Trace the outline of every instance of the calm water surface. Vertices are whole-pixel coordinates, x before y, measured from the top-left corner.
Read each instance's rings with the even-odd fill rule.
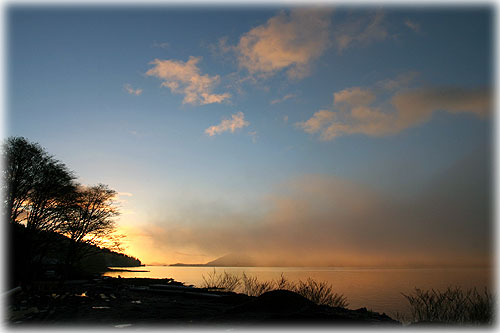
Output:
[[[486,287],[493,292],[493,270],[488,268],[434,268],[430,269],[386,268],[368,268],[296,267],[216,267],[216,272],[224,272],[240,274],[244,272],[248,275],[255,276],[261,281],[277,279],[283,273],[285,277],[292,281],[305,280],[310,277],[318,281],[328,281],[333,287],[334,291],[345,295],[349,304],[348,308],[355,309],[363,307],[379,312],[384,312],[390,315],[396,312],[408,312],[407,302],[401,293],[410,293],[414,288],[427,289],[444,289],[448,286],[460,286],[465,289],[475,287],[481,290]],[[137,268],[127,268],[132,269],[148,270],[150,272],[106,272],[105,276],[117,277],[118,275],[124,277],[171,278],[189,285],[201,286],[204,274],[206,276],[215,269],[210,267],[148,266]]]

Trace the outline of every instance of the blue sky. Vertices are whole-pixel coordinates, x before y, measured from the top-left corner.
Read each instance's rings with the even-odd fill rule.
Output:
[[[296,233],[315,214],[326,209],[329,224],[313,225],[308,245],[312,254],[335,250],[326,246],[313,247],[315,237],[326,229],[353,232],[363,224],[344,230],[351,219],[325,201],[318,207],[307,198],[304,179],[323,177],[314,193],[326,196],[339,180],[343,185],[384,199],[393,211],[399,211],[399,202],[414,203],[452,168],[478,151],[484,152],[476,161],[488,159],[491,144],[492,38],[492,9],[487,7],[445,8],[329,7],[318,10],[303,8],[245,7],[48,7],[12,6],[8,9],[8,84],[7,135],[24,136],[39,143],[75,171],[83,184],[105,183],[121,193],[122,215],[118,223],[127,235],[128,252],[148,262],[203,261],[238,250],[259,254],[250,244],[253,236],[264,240],[274,221],[281,219],[277,202],[291,201],[313,215],[283,221]],[[347,262],[367,250],[363,237],[354,238],[345,258],[331,256],[328,263]],[[488,225],[488,218],[478,221],[465,220],[449,248],[469,253],[470,248],[459,248],[458,241],[478,223]],[[221,245],[213,247],[199,239],[209,227],[222,230],[216,238]],[[426,257],[415,247],[393,262],[416,262]],[[250,240],[244,246],[231,245],[232,230]],[[484,259],[489,250],[486,246],[471,261]],[[170,239],[172,233],[185,234],[184,243]],[[442,261],[451,260],[445,249],[440,249]],[[380,263],[376,257],[356,261]],[[474,180],[476,168],[464,176]],[[375,220],[385,221],[388,217],[381,213]]]

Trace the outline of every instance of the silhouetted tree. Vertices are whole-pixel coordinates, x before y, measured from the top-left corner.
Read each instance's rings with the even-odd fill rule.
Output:
[[[38,144],[32,143],[21,137],[11,137],[6,140],[2,152],[4,162],[3,179],[4,203],[4,213],[11,223],[17,222],[23,210],[23,204],[28,201],[28,197],[33,188],[37,173],[37,167],[44,156],[44,151]]]
[[[2,153],[4,160],[3,177],[4,207],[4,217],[7,223],[10,243],[8,247],[12,282],[16,283],[21,280],[28,282],[34,279],[42,266],[45,258],[57,259],[66,263],[66,274],[70,271],[77,262],[92,252],[101,251],[100,246],[119,250],[119,236],[114,235],[116,229],[114,219],[119,213],[113,199],[116,195],[115,191],[102,184],[90,187],[81,186],[76,183],[74,174],[64,164],[47,153],[39,144],[30,142],[22,137],[10,137],[4,143]]]
[[[67,207],[65,211],[65,221],[60,226],[60,232],[69,238],[69,246],[66,261],[69,268],[84,257],[90,254],[91,250],[97,248],[89,245],[112,247],[118,247],[115,235],[116,227],[114,218],[120,214],[113,199],[117,193],[106,185],[100,184],[95,186],[89,187],[80,186],[74,193],[71,203]]]
[[[5,166],[3,174],[3,182],[5,197],[5,211],[11,223],[20,223],[25,224],[27,229],[42,231],[56,231],[61,220],[62,204],[66,197],[75,191],[76,185],[74,181],[75,177],[71,171],[62,163],[49,154],[40,146],[21,137],[14,137],[7,139],[4,148],[4,156]]]
[[[37,271],[37,267],[41,264],[51,244],[51,233],[58,230],[62,220],[66,198],[74,192],[76,187],[74,174],[62,163],[46,152],[40,145],[33,143],[22,137],[11,137],[5,141],[2,153],[4,158],[3,180],[4,202],[4,217],[8,222],[8,230],[11,242],[9,245],[11,264],[14,276],[22,275],[24,279],[31,279]]]

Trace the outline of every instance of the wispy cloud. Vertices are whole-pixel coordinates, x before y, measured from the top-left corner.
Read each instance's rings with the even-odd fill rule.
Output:
[[[299,79],[309,75],[310,63],[321,55],[329,45],[329,32],[331,9],[294,9],[288,14],[284,11],[269,19],[265,24],[255,27],[241,37],[238,44],[234,49],[237,53],[240,67],[247,69],[251,75],[256,74],[263,77],[270,76],[281,70],[285,70],[289,78]]]
[[[452,114],[463,113],[470,113],[482,118],[491,112],[491,97],[488,89],[473,89],[457,87],[427,87],[409,88],[408,74],[397,79],[380,81],[372,87],[352,87],[334,93],[334,102],[331,110],[322,110],[315,112],[311,118],[296,125],[307,133],[318,133],[321,140],[327,141],[343,135],[356,134],[362,134],[372,136],[384,136],[398,133],[406,129],[428,121],[436,111],[445,111]]]
[[[271,105],[283,102],[289,99],[296,97],[296,95],[294,94],[288,94],[286,95],[281,98],[276,99],[271,101],[270,103]]]
[[[169,47],[170,46],[169,43],[165,42],[157,42],[155,41],[152,46],[157,48],[161,48],[165,49]]]
[[[216,103],[221,103],[231,97],[230,93],[217,94],[213,94],[212,91],[219,82],[220,78],[219,75],[211,76],[207,74],[203,75],[197,65],[201,61],[201,57],[195,57],[191,56],[187,62],[172,60],[164,60],[156,59],[150,63],[155,66],[147,71],[146,75],[156,77],[163,81],[161,85],[168,88],[174,93],[184,94],[183,104],[202,105]]]
[[[207,135],[212,136],[228,131],[234,133],[236,129],[242,128],[248,126],[250,123],[244,119],[244,115],[242,111],[232,115],[230,119],[223,119],[220,124],[212,126],[206,129],[205,132]]]
[[[404,89],[414,82],[419,75],[419,73],[415,71],[409,71],[401,74],[393,78],[390,78],[378,81],[374,85],[376,89],[381,89],[391,91]]]
[[[128,192],[117,192],[115,197],[114,200],[116,202],[120,204],[127,204],[128,202],[129,201],[125,198],[128,197],[132,197],[133,195],[132,193]]]
[[[258,132],[256,131],[251,131],[247,133],[249,134],[251,138],[253,143],[256,143],[259,136],[258,137]]]
[[[366,16],[356,19],[352,19],[345,23],[336,25],[334,32],[335,45],[339,53],[340,53],[347,48],[357,44],[362,45],[366,45],[375,41],[380,41],[386,39],[389,35],[387,28],[386,28],[384,19],[385,15],[382,11],[378,11],[370,16]]]
[[[409,28],[415,32],[420,32],[420,24],[417,23],[408,19],[405,21],[405,25]]]
[[[143,91],[143,89],[133,89],[131,85],[130,84],[126,84],[125,83],[124,88],[129,94],[139,96],[137,95],[141,95]]]

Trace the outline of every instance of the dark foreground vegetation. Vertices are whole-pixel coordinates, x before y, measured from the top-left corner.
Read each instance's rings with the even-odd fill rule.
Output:
[[[319,305],[326,305],[334,307],[340,307],[344,308],[348,306],[348,302],[344,296],[333,292],[332,286],[325,282],[318,282],[310,278],[305,281],[291,282],[282,274],[280,278],[272,281],[259,281],[255,276],[248,276],[244,273],[240,276],[226,272],[218,273],[214,271],[203,277],[204,282],[202,287],[211,290],[237,291],[249,296],[259,296],[267,292],[275,290],[286,290],[294,292],[302,296]]]
[[[409,314],[396,313],[391,316],[406,325],[424,325],[428,324],[435,325],[489,325],[493,324],[494,306],[494,299],[492,294],[486,289],[479,293],[476,289],[463,290],[459,287],[448,287],[445,291],[415,289],[413,293],[401,295],[408,301]],[[305,281],[300,280],[295,282],[290,281],[282,274],[280,278],[272,281],[260,281],[255,277],[247,276],[244,272],[241,276],[227,272],[217,273],[215,270],[202,277],[204,281],[202,287],[211,290],[236,291],[249,296],[259,296],[267,292],[275,290],[287,290],[298,294],[318,305],[346,308],[348,304],[346,297],[342,294],[334,293],[332,286],[325,282],[319,282],[309,278]]]
[[[19,288],[10,292],[7,310],[8,326],[17,327],[70,326],[129,327],[138,328],[159,325],[172,325],[186,327],[201,326],[240,326],[305,325],[309,327],[334,325],[365,326],[451,326],[467,326],[492,325],[493,297],[487,292],[481,294],[472,290],[464,291],[452,287],[444,292],[415,290],[413,294],[404,296],[409,300],[410,314],[391,317],[362,308],[358,309],[346,309],[346,299],[341,295],[333,294],[328,285],[308,279],[305,283],[290,284],[285,278],[264,284],[275,286],[266,290],[254,289],[256,279],[247,277],[247,285],[241,284],[239,293],[220,287],[206,287],[198,288],[185,285],[172,279],[120,278],[103,277],[87,280],[72,280],[61,283],[57,281],[38,281],[25,291]],[[224,280],[232,275],[222,273],[214,276]],[[284,282],[281,286],[297,286],[289,289],[278,289],[278,282]],[[336,305],[327,305],[331,300],[335,300]],[[248,281],[254,281],[252,286],[248,287]]]
[[[416,323],[433,323],[461,325],[473,325],[492,324],[494,313],[494,299],[492,294],[486,289],[479,293],[476,289],[463,290],[459,287],[449,287],[443,291],[417,289],[411,294],[402,294],[408,301],[410,308],[410,315],[397,315],[396,317],[403,322]]]
[[[365,308],[354,310],[317,304],[298,294],[287,290],[276,290],[265,292],[258,296],[252,296],[224,291],[218,291],[184,285],[169,279],[147,279],[102,278],[86,281],[68,281],[62,286],[49,283],[38,284],[30,291],[20,291],[11,297],[8,309],[9,326],[22,327],[33,325],[39,328],[44,325],[71,326],[132,327],[137,328],[158,325],[202,326],[221,325],[295,325],[401,325],[397,322],[384,314],[373,313]]]
[[[105,185],[85,186],[76,182],[76,175],[61,162],[48,153],[39,145],[21,137],[11,137],[4,142],[2,152],[4,162],[2,187],[4,199],[3,219],[6,226],[8,266],[7,287],[12,288],[19,285],[27,289],[33,282],[49,278],[57,278],[61,280],[87,276],[105,270],[108,265],[127,266],[140,266],[139,260],[111,250],[120,250],[119,236],[116,232],[115,217],[120,215],[114,199],[117,193]]]

